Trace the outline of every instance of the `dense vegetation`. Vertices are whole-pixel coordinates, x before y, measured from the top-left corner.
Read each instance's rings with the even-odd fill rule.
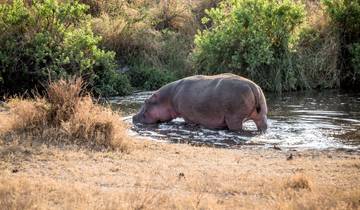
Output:
[[[41,84],[45,84],[49,80],[56,80],[63,77],[67,77],[75,75],[82,76],[87,82],[94,92],[100,94],[124,94],[128,92],[130,86],[127,77],[116,72],[116,66],[115,53],[110,51],[103,50],[98,47],[100,41],[100,37],[94,35],[89,24],[90,18],[86,13],[88,6],[76,2],[72,3],[62,3],[52,0],[35,1],[30,5],[26,6],[22,0],[15,0],[10,4],[0,4],[0,76],[1,80],[0,87],[1,92],[6,92],[11,93],[22,92],[37,85],[41,88]]]
[[[189,2],[181,0],[162,0],[158,1],[146,0],[125,1],[113,0],[106,1],[90,0],[71,1],[63,0],[45,0],[29,1],[15,0],[0,4],[0,94],[9,93],[22,93],[34,87],[41,88],[49,79],[55,80],[76,75],[83,78],[94,93],[105,95],[126,94],[135,89],[155,89],[170,81],[197,73],[212,74],[223,72],[233,72],[251,78],[267,90],[277,92],[301,89],[342,87],[356,89],[360,84],[360,0],[326,0],[318,1],[302,0],[302,5],[292,0],[271,1],[267,0],[202,0]]]
[[[348,88],[355,87],[359,89],[360,85],[360,0],[337,0],[333,1],[329,0],[323,0],[326,7],[326,10],[329,15],[331,19],[332,26],[338,34],[339,38],[340,46],[338,50],[340,59],[338,65],[341,70],[341,85]]]
[[[209,30],[205,30],[197,35],[195,41],[196,46],[194,54],[196,67],[200,72],[211,73],[216,73],[230,71],[249,77],[259,82],[262,87],[269,90],[280,91],[284,89],[291,89],[295,88],[296,82],[296,70],[293,65],[291,50],[290,46],[294,44],[296,37],[295,33],[304,20],[304,9],[289,1],[272,2],[267,0],[234,0],[230,1],[224,1],[219,7],[212,9],[207,12],[208,18],[203,21],[212,21],[212,26]]]

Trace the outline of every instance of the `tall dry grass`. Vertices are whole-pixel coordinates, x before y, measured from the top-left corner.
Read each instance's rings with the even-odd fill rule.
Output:
[[[165,29],[178,32],[184,36],[192,36],[196,33],[196,28],[194,24],[194,17],[191,11],[191,6],[185,0],[171,0],[151,1],[147,0],[125,1],[119,1],[111,0],[99,4],[100,12],[99,16],[93,19],[92,23],[94,31],[103,37],[103,42],[104,46],[115,51],[121,56],[130,57],[136,55],[159,56],[164,41],[162,35],[161,31]]]
[[[320,1],[316,0],[312,1],[308,0],[301,0],[305,5],[307,15],[305,24],[300,34],[300,38],[298,43],[295,47],[295,66],[298,71],[300,76],[299,78],[302,83],[304,83],[306,88],[332,88],[339,87],[340,71],[337,66],[338,60],[338,50],[340,46],[338,34],[331,29],[329,19]]]
[[[138,84],[152,83],[151,79],[139,80],[133,75],[143,74],[142,71],[151,72],[155,74],[158,72],[166,72],[162,75],[156,75],[163,80],[168,80],[163,75],[167,74],[173,77],[179,78],[193,74],[188,57],[193,47],[193,39],[196,32],[200,25],[194,13],[196,8],[200,9],[195,2],[184,0],[164,0],[156,1],[148,0],[122,1],[110,0],[100,4],[101,11],[99,15],[92,19],[92,27],[95,33],[103,37],[102,43],[105,48],[113,50],[117,53],[121,65],[128,67],[123,69],[130,69],[128,74],[132,85],[138,88],[151,89],[148,84],[141,87],[137,87]]]
[[[127,151],[130,143],[126,133],[126,125],[121,121],[119,113],[95,103],[89,94],[83,92],[83,83],[81,79],[72,79],[68,80],[61,80],[57,82],[51,82],[47,88],[45,97],[38,96],[33,99],[28,99],[17,97],[9,99],[5,104],[9,111],[0,113],[0,137],[6,143],[16,141],[29,144],[37,143],[86,146],[92,149],[117,149],[123,151]]]

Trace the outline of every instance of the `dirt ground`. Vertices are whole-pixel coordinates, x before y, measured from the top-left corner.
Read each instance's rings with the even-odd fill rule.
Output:
[[[102,152],[85,149],[73,149],[39,145],[26,146],[16,145],[0,145],[0,209],[360,209],[360,156],[358,152],[335,151],[287,151],[271,148],[245,147],[235,150],[204,147],[195,147],[184,144],[170,144],[145,140],[135,140],[135,144],[128,153],[109,151]]]

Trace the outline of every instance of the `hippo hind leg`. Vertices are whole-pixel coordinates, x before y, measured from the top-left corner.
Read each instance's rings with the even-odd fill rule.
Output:
[[[227,126],[229,130],[241,132],[243,132],[243,121],[245,118],[245,116],[234,115],[230,115],[226,117],[225,116],[225,121]]]

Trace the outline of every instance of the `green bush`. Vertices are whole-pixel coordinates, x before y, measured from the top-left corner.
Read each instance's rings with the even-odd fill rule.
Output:
[[[350,47],[351,61],[352,67],[354,70],[354,72],[355,78],[359,79],[360,77],[360,43],[355,43]]]
[[[132,85],[137,88],[141,89],[150,90],[155,90],[170,82],[174,81],[176,77],[171,72],[157,69],[150,66],[147,66],[143,64],[141,65],[133,66],[131,71],[128,72],[129,77]]]
[[[358,46],[359,45],[355,43],[360,43],[360,0],[323,0],[325,7],[326,11],[330,17],[334,30],[339,33],[340,44],[339,61],[338,65],[341,71],[341,86],[348,88],[358,88],[360,84],[360,78],[358,62],[359,62]]]
[[[360,0],[323,0],[325,6],[326,11],[329,15],[334,24],[341,33],[342,37],[346,43],[355,42],[360,40]]]
[[[197,33],[195,40],[195,48],[193,56],[195,67],[199,72],[211,74],[215,73],[231,71],[248,77],[259,83],[264,89],[276,91],[295,89],[297,84],[297,76],[292,63],[291,47],[296,39],[296,29],[300,26],[304,19],[304,8],[291,1],[285,0],[281,1],[261,0],[232,0],[230,1],[225,1],[216,8],[207,11],[208,17],[203,19],[204,24],[211,22],[211,27],[207,30]]]
[[[2,92],[23,92],[36,86],[40,87],[49,79],[54,80],[75,75],[82,76],[93,90],[98,94],[108,95],[119,94],[124,94],[128,92],[130,87],[126,76],[116,72],[115,52],[102,50],[98,46],[101,39],[93,34],[90,26],[88,23],[90,17],[85,13],[88,7],[75,1],[58,2],[55,0],[47,0],[35,1],[30,5],[25,5],[23,0],[15,0],[10,4],[0,4],[0,75],[2,79],[0,86]]]
[[[185,37],[178,33],[170,30],[162,30],[162,36],[161,49],[158,54],[157,57],[159,61],[156,63],[152,63],[153,66],[160,69],[164,69],[165,71],[170,72],[177,78],[180,78],[191,75],[193,73],[190,68],[191,68],[190,64],[188,60],[188,56],[191,51],[192,47],[191,43],[193,39]]]

